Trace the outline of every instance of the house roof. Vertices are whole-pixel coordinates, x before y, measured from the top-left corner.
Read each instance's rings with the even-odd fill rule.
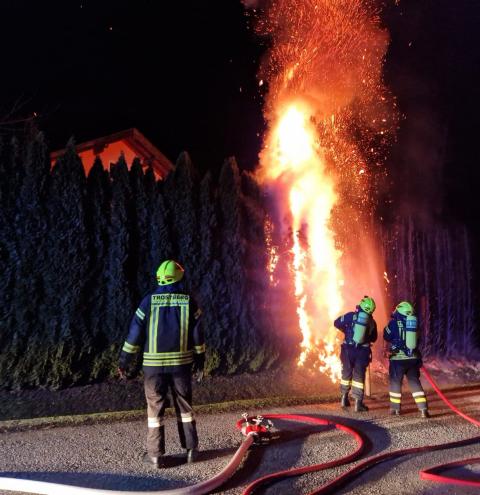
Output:
[[[100,156],[106,167],[110,164],[106,161],[116,162],[121,152],[125,153],[127,159],[137,156],[145,167],[151,166],[157,176],[164,178],[174,167],[168,158],[162,153],[139,131],[135,127],[112,134],[75,145],[76,150],[83,160],[85,169],[88,171],[91,167],[96,156]],[[52,163],[65,152],[65,148],[51,153],[50,156]],[[112,152],[116,153],[116,156],[112,156]],[[110,147],[110,151],[106,149]]]

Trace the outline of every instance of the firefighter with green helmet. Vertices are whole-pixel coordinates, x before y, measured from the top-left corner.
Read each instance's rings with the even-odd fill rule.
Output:
[[[349,312],[338,318],[334,321],[334,326],[344,333],[344,341],[341,347],[341,351],[340,358],[342,366],[342,372],[340,389],[341,393],[341,404],[342,408],[346,408],[350,406],[349,397],[350,390],[352,390],[352,395],[355,400],[355,411],[358,412],[368,411],[368,407],[363,403],[365,383],[366,370],[371,360],[371,344],[375,342],[377,338],[377,325],[372,315],[376,307],[375,302],[370,296],[364,296],[356,308],[355,312]]]
[[[156,274],[158,286],[154,292],[146,296],[141,302],[132,319],[127,338],[122,348],[119,361],[119,375],[125,377],[126,370],[135,354],[143,351],[143,361],[144,383],[148,417],[147,442],[147,452],[142,460],[146,463],[160,468],[163,464],[162,457],[165,452],[164,412],[167,404],[167,394],[170,390],[176,414],[181,445],[187,451],[187,462],[192,462],[196,456],[198,444],[197,430],[192,407],[192,371],[197,373],[198,382],[203,375],[205,344],[200,321],[201,312],[192,296],[187,290],[185,284],[183,267],[174,260],[166,260],[159,267]]]
[[[404,376],[407,377],[411,393],[423,418],[429,418],[427,399],[420,381],[420,368],[422,364],[421,357],[418,347],[418,323],[414,311],[413,305],[407,301],[401,301],[395,308],[390,321],[384,330],[383,336],[389,347],[389,381],[390,415],[401,415],[401,389]]]

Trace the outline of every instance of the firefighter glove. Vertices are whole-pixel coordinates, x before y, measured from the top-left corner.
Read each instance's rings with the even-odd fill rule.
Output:
[[[203,369],[198,371],[197,371],[195,375],[195,379],[197,383],[201,383],[203,381],[204,373]]]
[[[121,367],[118,367],[117,369],[119,377],[122,380],[126,380],[127,377],[125,368]]]

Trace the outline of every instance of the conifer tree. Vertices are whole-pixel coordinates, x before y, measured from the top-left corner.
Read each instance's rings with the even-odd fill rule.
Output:
[[[110,344],[105,356],[105,366],[110,366],[113,371],[118,355],[118,348],[125,337],[128,329],[128,324],[132,315],[131,282],[128,278],[127,273],[129,250],[129,218],[127,210],[131,195],[127,165],[122,155],[117,163],[111,166],[110,172],[111,178],[111,206],[108,230],[109,243],[106,262],[106,296],[104,318],[104,331],[107,339]]]
[[[87,202],[86,219],[90,259],[89,273],[85,284],[88,332],[91,336],[91,347],[84,352],[90,352],[90,358],[88,362],[89,378],[95,380],[105,375],[106,371],[99,357],[108,346],[108,341],[105,335],[103,325],[106,306],[106,272],[108,245],[108,220],[110,216],[110,198],[111,198],[109,173],[104,169],[101,161],[97,157],[87,179]]]
[[[186,281],[196,288],[200,282],[199,269],[199,241],[198,237],[199,229],[197,214],[197,204],[198,204],[196,187],[197,174],[188,154],[184,151],[178,158],[175,169],[167,178],[164,185],[164,193],[166,198],[170,224],[174,240],[174,251],[179,254],[175,255],[184,266],[188,274]]]
[[[243,302],[250,332],[250,342],[252,342],[252,352],[258,351],[249,363],[249,369],[255,371],[262,367],[269,366],[277,360],[280,346],[278,337],[274,332],[269,305],[268,294],[270,289],[267,269],[268,259],[267,247],[265,241],[265,233],[266,211],[264,207],[261,190],[253,175],[244,171],[241,176],[242,204],[242,215],[244,219],[245,255],[243,266],[245,275],[246,291]]]
[[[145,188],[147,199],[147,272],[150,277],[150,287],[152,291],[156,284],[155,271],[163,260],[174,257],[172,238],[167,221],[166,207],[162,190],[162,183],[156,180],[152,169],[150,167],[145,174]]]
[[[13,286],[11,307],[13,316],[9,321],[10,338],[9,352],[0,354],[0,375],[7,386],[14,387],[39,384],[38,378],[33,372],[34,368],[43,357],[38,355],[32,342],[33,337],[42,333],[46,325],[44,279],[47,268],[44,254],[48,248],[46,241],[47,235],[47,217],[44,205],[47,195],[47,183],[50,165],[44,140],[43,134],[38,133],[27,146],[22,158],[23,163],[22,170],[23,177],[15,203],[15,213],[13,224],[16,247],[15,262],[15,280]]]
[[[11,140],[2,139],[0,146],[0,171],[2,179],[0,182],[0,188],[1,202],[4,210],[7,210],[12,219],[15,214],[15,209],[20,190],[24,178],[25,170],[23,162],[22,164],[21,148],[20,144],[14,136]]]
[[[213,182],[211,173],[209,171],[202,180],[200,185],[199,206],[199,222],[201,226],[200,233],[200,277],[201,281],[199,287],[200,291],[204,296],[205,304],[212,300],[212,296],[215,290],[215,285],[220,277],[220,264],[217,258],[219,254],[218,237],[218,217],[216,209],[216,193]]]
[[[0,185],[0,271],[1,275],[0,280],[0,342],[7,334],[7,328],[13,328],[13,320],[14,316],[12,309],[13,288],[15,280],[15,269],[19,261],[18,248],[15,231],[16,204],[23,178],[23,166],[20,159],[19,143],[15,137],[9,141],[0,137]]]
[[[216,192],[211,173],[207,172],[201,182],[199,198],[200,206],[199,220],[201,225],[200,236],[200,271],[199,302],[203,312],[203,322],[207,345],[207,356],[206,367],[208,371],[213,371],[219,368],[223,351],[220,344],[222,333],[222,327],[219,323],[221,312],[220,302],[217,298],[217,293],[222,280],[222,269],[219,257],[219,236],[218,217],[216,209]]]
[[[46,287],[48,321],[46,339],[56,345],[54,357],[55,363],[49,374],[49,382],[56,386],[80,378],[82,373],[81,366],[84,351],[91,346],[90,334],[87,332],[85,283],[90,265],[85,214],[86,186],[86,178],[82,163],[74,148],[73,141],[70,141],[65,154],[57,161],[52,170],[48,193],[47,207],[48,211],[48,249],[46,253],[49,263],[48,274],[45,279]]]
[[[222,335],[221,342],[226,362],[226,371],[230,373],[237,371],[249,358],[249,346],[245,344],[250,336],[247,329],[248,323],[243,300],[245,295],[245,274],[243,267],[245,252],[245,245],[241,213],[241,192],[239,170],[234,158],[230,158],[225,161],[220,173],[218,199],[221,239],[220,253],[223,272],[222,281],[218,284],[217,303],[222,312],[219,318]]]
[[[148,216],[148,207],[144,176],[141,164],[138,158],[135,158],[130,169],[131,202],[129,210],[130,212],[130,224],[131,228],[128,271],[128,276],[132,282],[132,293],[133,301],[137,301],[143,297],[151,288],[151,274],[149,271],[147,250],[148,238],[147,228]]]
[[[10,303],[11,297],[11,281],[13,281],[14,270],[12,270],[11,255],[11,250],[14,243],[10,227],[11,223],[11,219],[7,207],[8,175],[6,175],[6,164],[9,159],[5,144],[0,135],[0,176],[4,177],[4,181],[0,182],[0,273],[3,275],[0,278],[0,346],[6,335],[7,329],[6,322],[9,312],[7,308]]]
[[[15,219],[15,201],[18,194],[20,183],[20,174],[21,168],[18,159],[18,148],[16,140],[8,142],[0,137],[0,175],[1,179],[0,184],[0,274],[2,274],[0,278],[0,345],[2,349],[6,349],[9,342],[12,337],[11,333],[15,325],[13,306],[13,294],[18,256],[14,225]]]

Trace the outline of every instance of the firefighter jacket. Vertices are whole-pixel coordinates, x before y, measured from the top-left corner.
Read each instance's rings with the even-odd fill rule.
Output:
[[[383,335],[384,340],[389,343],[390,351],[390,359],[394,360],[415,359],[420,357],[420,353],[418,349],[411,351],[407,348],[404,335],[405,335],[406,323],[406,317],[396,311],[390,316],[392,318],[386,327],[384,328]]]
[[[158,286],[156,290],[142,300],[131,321],[128,335],[121,352],[119,366],[125,368],[136,353],[143,351],[143,366],[144,372],[157,372],[168,373],[191,370],[194,361],[197,369],[203,369],[205,350],[205,345],[203,333],[200,322],[200,310],[192,297],[185,289],[184,282],[180,281],[169,285]]]
[[[349,312],[337,318],[334,322],[334,326],[345,334],[345,343],[349,345],[356,345],[354,339],[353,341],[354,328],[358,315],[358,311],[353,312]],[[377,340],[377,325],[374,319],[370,316],[367,326],[364,342],[363,344],[359,344],[360,347],[368,347]]]

